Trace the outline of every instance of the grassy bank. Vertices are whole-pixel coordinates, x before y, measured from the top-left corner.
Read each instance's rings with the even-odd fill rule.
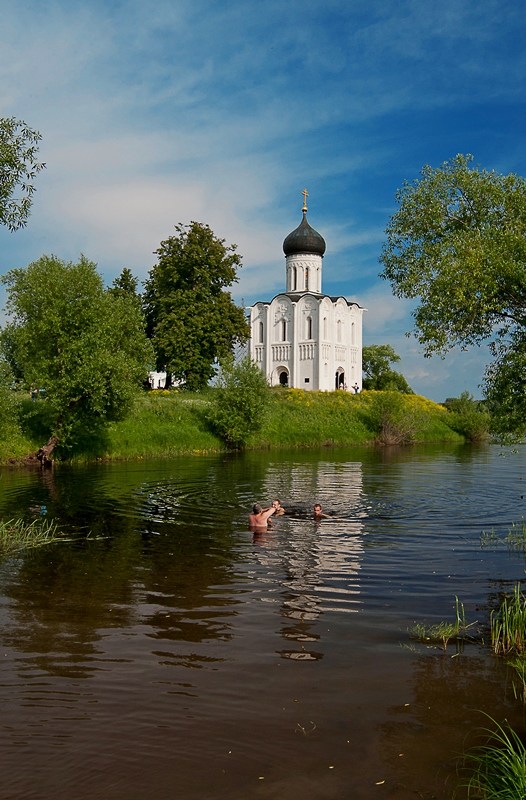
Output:
[[[344,392],[308,392],[296,389],[274,392],[271,410],[260,434],[251,441],[250,445],[254,447],[268,446],[275,447],[363,444],[372,443],[381,433],[382,416],[390,407],[394,418],[407,430],[410,440],[422,442],[451,441],[463,441],[463,437],[453,431],[447,424],[448,412],[442,407],[422,397],[404,394],[370,391],[355,395]]]
[[[261,431],[250,440],[248,446],[252,448],[307,447],[325,445],[355,445],[371,444],[379,437],[387,413],[395,429],[402,432],[402,441],[433,442],[441,441],[462,442],[464,438],[448,425],[448,419],[453,417],[442,407],[420,396],[371,391],[356,395],[341,392],[323,393],[291,389],[272,391],[269,411]],[[100,459],[132,459],[220,451],[224,449],[223,441],[211,430],[206,413],[215,390],[210,389],[200,394],[151,392],[139,395],[132,415],[122,422],[112,424],[104,432],[88,435],[69,451],[57,454],[58,458],[76,461],[86,461]],[[24,457],[47,439],[44,425],[45,403],[23,401],[22,406],[22,435],[3,444],[3,461]]]

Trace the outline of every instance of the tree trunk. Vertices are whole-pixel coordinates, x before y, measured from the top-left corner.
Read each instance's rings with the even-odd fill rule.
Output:
[[[168,371],[166,371],[166,377],[164,389],[168,389],[171,387],[172,383],[172,373]]]
[[[54,448],[58,442],[58,438],[54,435],[51,435],[46,445],[40,448],[37,452],[37,458],[40,462],[42,468],[51,468],[55,462],[50,457],[52,452]]]

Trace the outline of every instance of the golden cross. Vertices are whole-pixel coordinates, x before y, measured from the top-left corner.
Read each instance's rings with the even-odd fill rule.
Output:
[[[302,193],[304,197],[304,201],[302,211],[306,212],[308,210],[307,207],[307,203],[306,201],[308,196],[309,196],[307,191],[305,188]]]

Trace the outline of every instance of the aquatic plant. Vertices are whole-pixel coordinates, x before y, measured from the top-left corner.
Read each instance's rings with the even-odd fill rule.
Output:
[[[482,531],[479,538],[480,538],[482,548],[497,544],[501,540],[498,533],[493,528],[489,531]]]
[[[8,521],[0,521],[0,553],[2,555],[24,549],[42,546],[57,541],[62,538],[56,524],[45,520],[36,520],[30,523],[22,519],[13,519]]]
[[[516,675],[520,680],[520,698],[525,705],[526,703],[526,659],[524,655],[509,659],[507,662],[508,666],[513,669]],[[516,698],[518,697],[518,693],[516,685],[514,681],[512,681],[513,691]]]
[[[504,539],[510,549],[526,551],[526,521],[523,517],[520,523],[512,523],[512,525]]]
[[[523,517],[520,523],[512,523],[506,534],[502,536],[492,528],[490,531],[482,531],[480,535],[481,546],[486,547],[504,542],[510,551],[526,553],[526,521]]]
[[[526,748],[520,737],[506,723],[506,729],[490,718],[491,722],[496,726],[496,730],[483,729],[483,732],[489,735],[488,741],[485,745],[473,748],[464,755],[461,762],[461,768],[468,771],[469,776],[459,785],[467,789],[468,798],[482,798],[486,800],[518,800],[526,797]]]
[[[514,588],[512,595],[504,597],[499,608],[492,611],[490,617],[491,643],[493,649],[496,654],[509,655],[522,655],[526,649],[526,598],[521,590],[520,581]]]
[[[455,596],[455,622],[440,622],[429,626],[422,623],[417,623],[407,630],[411,637],[422,642],[433,642],[437,643],[441,642],[445,653],[449,641],[453,639],[457,640],[463,636],[469,628],[477,623],[467,623],[465,616],[464,604],[459,601],[457,596]]]

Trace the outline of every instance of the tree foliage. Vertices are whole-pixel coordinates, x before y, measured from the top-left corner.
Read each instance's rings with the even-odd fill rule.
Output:
[[[472,156],[459,155],[437,168],[424,166],[420,179],[407,183],[397,192],[398,210],[391,218],[381,258],[384,268],[382,277],[390,281],[396,296],[421,299],[414,313],[416,337],[423,347],[425,356],[442,355],[455,346],[463,349],[488,341],[495,360],[487,369],[484,382],[485,393],[492,403],[500,428],[522,433],[526,431],[526,193],[526,180],[513,174],[503,175],[471,166]]]
[[[396,391],[411,394],[413,391],[402,374],[392,369],[390,364],[399,362],[401,358],[395,351],[391,345],[369,345],[362,348],[362,368],[365,375],[363,382],[364,389],[370,389],[386,391]]]
[[[237,307],[226,288],[237,281],[237,270],[241,265],[241,258],[235,251],[236,245],[225,246],[225,240],[218,239],[207,225],[193,222],[188,226],[176,225],[177,234],[162,242],[157,252],[158,262],[150,272],[145,285],[144,304],[148,325],[148,332],[152,339],[157,357],[157,369],[166,371],[185,383],[187,388],[193,390],[203,388],[215,373],[214,363],[233,353],[235,345],[246,341],[250,333],[243,309]]]
[[[229,447],[239,448],[245,445],[252,434],[261,429],[270,401],[270,390],[264,374],[250,358],[248,355],[237,363],[231,357],[227,357],[222,363],[217,385],[209,414],[209,418],[213,426]]]
[[[45,164],[37,161],[38,143],[41,138],[40,134],[27,126],[25,122],[13,118],[0,118],[0,224],[5,225],[9,230],[13,231],[26,225],[29,216],[34,190],[33,181],[37,174],[44,168]],[[17,192],[21,195],[16,197]]]
[[[0,355],[0,441],[5,441],[12,435],[19,432],[18,415],[18,404],[14,390],[14,383],[12,374],[6,361]]]
[[[137,291],[138,283],[138,279],[134,276],[129,268],[123,268],[119,276],[114,280],[112,286],[107,290],[112,294],[116,296],[127,296],[135,298],[137,302],[140,302],[140,296]]]
[[[50,437],[46,458],[57,443],[67,447],[80,432],[97,429],[106,422],[122,418],[129,412],[137,388],[145,379],[149,363],[153,360],[152,348],[144,333],[144,320],[141,310],[132,297],[106,291],[94,264],[82,256],[77,264],[62,261],[54,256],[43,256],[26,268],[12,270],[2,278],[8,292],[7,310],[12,317],[2,334],[2,344],[8,359],[15,362],[24,387],[45,388]]]
[[[484,402],[475,400],[472,394],[465,390],[458,398],[448,398],[444,404],[449,413],[447,422],[450,427],[465,437],[470,441],[482,441],[487,437],[491,422],[491,417]]]

